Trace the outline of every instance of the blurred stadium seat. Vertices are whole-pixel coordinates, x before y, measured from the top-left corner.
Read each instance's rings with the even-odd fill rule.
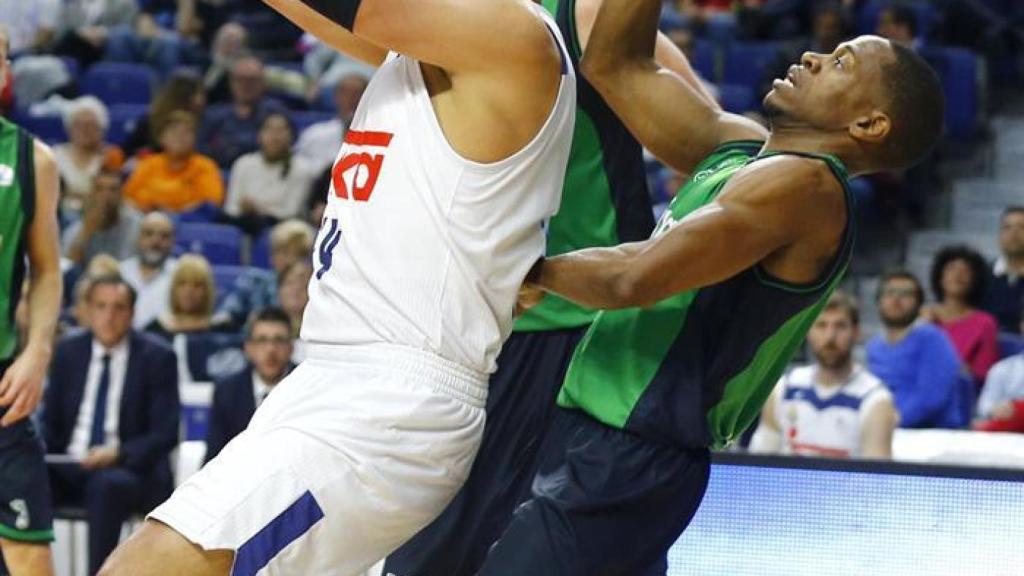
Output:
[[[80,79],[80,88],[83,93],[96,96],[108,105],[121,104],[146,104],[150,102],[155,75],[151,68],[142,64],[102,62],[94,65],[85,72]]]
[[[183,222],[178,227],[176,244],[183,251],[202,254],[213,265],[240,265],[243,234],[239,229],[229,225],[197,222]]]

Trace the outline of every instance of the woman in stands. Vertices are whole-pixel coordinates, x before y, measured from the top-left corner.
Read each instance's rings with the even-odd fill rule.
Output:
[[[211,331],[212,327],[211,319],[213,314],[216,292],[212,269],[204,257],[194,254],[188,254],[180,257],[171,281],[169,308],[146,327],[145,331],[159,336],[170,342],[179,334],[193,335]]]
[[[150,105],[147,115],[140,118],[133,132],[122,145],[127,156],[133,156],[142,151],[158,152],[162,150],[159,142],[160,132],[167,122],[172,112],[179,111],[186,111],[200,118],[206,107],[206,96],[201,80],[198,75],[188,72],[182,72],[174,74],[155,96]]]
[[[985,294],[985,285],[988,268],[984,259],[978,252],[966,246],[949,246],[940,251],[934,259],[931,274],[931,285],[937,304],[924,309],[923,316],[941,326],[950,337],[961,359],[978,385],[982,385],[989,370],[999,358],[997,337],[998,325],[994,317],[979,310]]]
[[[288,116],[278,111],[267,115],[261,123],[258,135],[259,150],[245,155],[236,160],[232,168],[225,211],[238,225],[252,235],[257,235],[265,228],[277,222],[302,215],[311,183],[316,177],[314,170],[304,159],[292,154],[292,146],[295,140],[295,128]]]
[[[83,203],[91,191],[93,178],[103,169],[119,171],[124,163],[124,155],[120,148],[104,141],[109,124],[109,115],[107,107],[99,100],[92,96],[84,96],[70,102],[63,114],[63,122],[70,141],[54,147],[54,155],[63,184],[61,207],[66,216],[78,216],[81,212]]]

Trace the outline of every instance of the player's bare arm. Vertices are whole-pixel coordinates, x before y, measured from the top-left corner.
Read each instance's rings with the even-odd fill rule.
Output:
[[[695,166],[720,143],[733,140],[765,140],[768,132],[755,122],[741,116],[724,112],[715,104],[711,104],[703,91],[696,88],[678,74],[661,66],[657,58],[657,25],[662,4],[659,0],[604,0],[581,63],[581,71],[640,142],[663,162],[683,173],[690,173]]]
[[[423,63],[424,78],[443,128],[453,147],[465,157],[480,162],[495,162],[510,156],[531,141],[546,120],[557,96],[561,80],[561,58],[553,36],[528,0],[434,0],[427,2],[417,0],[264,0],[270,5],[316,33],[334,38],[332,45],[343,48],[349,38],[414,58]]]
[[[659,31],[657,37],[654,57],[657,63],[668,71],[674,72],[683,81],[697,92],[704,99],[705,104],[715,109],[721,108],[713,95],[709,92],[697,73],[693,69],[685,55],[669,38]],[[576,26],[581,48],[585,51],[588,45],[595,21],[603,0],[581,0],[576,3]]]
[[[534,282],[542,289],[588,307],[610,309],[650,305],[678,293],[721,282],[758,263],[770,274],[788,282],[807,283],[816,280],[827,266],[841,242],[842,227],[821,226],[821,222],[843,222],[845,218],[844,192],[823,161],[801,157],[781,156],[760,161],[740,171],[724,188],[717,200],[676,223],[672,229],[647,241],[606,248],[582,250],[542,261]]]
[[[899,417],[891,397],[875,402],[865,416],[861,432],[861,457],[871,459],[892,459],[892,446],[894,431],[898,424]]]
[[[0,380],[0,406],[8,408],[0,426],[9,426],[30,415],[37,406],[42,396],[43,382],[52,353],[53,340],[60,308],[62,281],[59,264],[58,233],[56,210],[59,186],[59,176],[51,150],[37,141],[34,153],[35,162],[36,196],[34,217],[30,228],[27,251],[30,270],[30,290],[28,294],[30,315],[30,325],[25,348]]]
[[[269,5],[300,28],[308,32],[336,50],[372,66],[379,66],[384,60],[387,54],[387,49],[377,46],[366,40],[358,37],[346,29],[322,15],[299,0],[263,0]]]

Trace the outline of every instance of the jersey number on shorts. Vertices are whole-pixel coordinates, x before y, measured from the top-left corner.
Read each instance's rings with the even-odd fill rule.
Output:
[[[332,218],[329,220],[330,226],[322,238],[317,249],[320,264],[320,268],[316,272],[316,277],[319,281],[325,273],[330,270],[332,264],[333,252],[340,240],[342,235],[337,218]],[[327,226],[327,218],[322,225]]]
[[[342,199],[351,199],[357,202],[366,202],[370,199],[380,174],[385,157],[383,153],[373,153],[362,151],[345,154],[337,161],[332,170],[332,180],[336,196]],[[379,148],[386,149],[390,144],[394,134],[385,132],[349,131],[344,138],[346,144],[368,148]],[[350,177],[351,189],[346,179],[346,174]]]

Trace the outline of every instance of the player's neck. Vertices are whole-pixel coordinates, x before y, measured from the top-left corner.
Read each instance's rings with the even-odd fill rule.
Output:
[[[843,385],[848,381],[853,371],[853,364],[851,360],[838,367],[826,367],[819,364],[817,372],[816,381],[819,385],[829,388]]]
[[[867,170],[857,161],[858,156],[854,147],[847,136],[845,130],[829,132],[799,124],[790,124],[784,121],[774,121],[763,151],[770,152],[790,152],[814,154],[826,154],[835,156],[841,160],[851,176],[863,173]]]

